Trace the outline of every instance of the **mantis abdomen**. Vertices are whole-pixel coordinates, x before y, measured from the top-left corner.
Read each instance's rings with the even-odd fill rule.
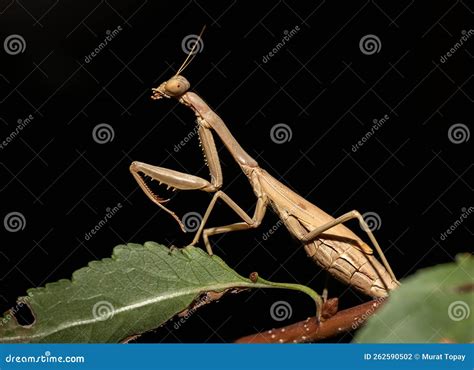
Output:
[[[283,221],[290,233],[303,243],[308,256],[321,267],[342,282],[354,287],[358,290],[372,297],[382,297],[387,296],[389,291],[399,286],[398,281],[394,280],[388,271],[375,257],[370,247],[352,231],[342,224],[338,224],[321,233],[312,240],[305,240],[305,236],[312,232],[320,225],[330,223],[334,218],[284,185],[263,169],[257,170],[260,185],[267,196],[272,207]]]
[[[318,239],[305,245],[306,252],[311,259],[328,272],[342,282],[355,288],[363,293],[373,297],[383,297],[387,296],[389,291],[398,287],[399,283],[391,278],[388,272],[374,256],[365,254],[364,252],[345,242],[334,240]]]

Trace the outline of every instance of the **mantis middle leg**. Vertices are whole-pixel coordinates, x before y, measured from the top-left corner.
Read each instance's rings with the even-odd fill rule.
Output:
[[[265,214],[267,206],[267,201],[265,196],[259,196],[258,198],[253,217],[251,217],[234,201],[226,194],[222,191],[217,191],[214,195],[202,220],[199,228],[195,235],[191,245],[195,245],[199,240],[201,233],[202,233],[207,252],[211,255],[213,254],[212,248],[208,238],[209,236],[223,233],[248,229],[253,228],[257,228],[261,223]],[[203,229],[218,199],[222,199],[234,212],[242,218],[243,222],[235,223],[223,226],[214,227]]]

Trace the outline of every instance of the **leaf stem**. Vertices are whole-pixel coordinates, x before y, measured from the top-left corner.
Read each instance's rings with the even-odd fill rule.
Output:
[[[323,301],[320,295],[315,291],[309,287],[304,285],[299,284],[287,283],[281,283],[268,281],[261,277],[256,273],[252,273],[250,279],[250,280],[256,284],[256,288],[260,283],[264,287],[268,288],[270,287],[282,289],[286,289],[299,291],[304,293],[311,297],[315,301],[316,305],[316,318],[319,323],[321,315],[322,309]]]

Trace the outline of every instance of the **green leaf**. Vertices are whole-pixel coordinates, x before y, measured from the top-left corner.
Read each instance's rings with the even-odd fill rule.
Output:
[[[143,333],[161,325],[180,312],[205,304],[229,290],[251,288],[284,288],[302,291],[317,299],[317,294],[309,288],[295,284],[284,284],[267,282],[256,275],[250,280],[241,276],[231,269],[217,256],[210,256],[200,249],[193,247],[178,249],[171,249],[153,242],[148,242],[143,245],[134,244],[120,245],[114,248],[112,257],[92,262],[86,267],[74,272],[71,280],[62,280],[48,284],[42,288],[33,288],[27,291],[28,296],[19,298],[17,306],[26,303],[30,308],[36,320],[31,326],[19,326],[10,309],[0,321],[0,342],[118,342],[130,336]]]
[[[472,342],[474,338],[474,259],[472,255],[460,255],[455,263],[439,265],[421,270],[403,281],[401,287],[392,293],[389,300],[384,307],[368,320],[367,325],[357,332],[354,342],[363,343],[423,343],[452,342],[461,343]]]

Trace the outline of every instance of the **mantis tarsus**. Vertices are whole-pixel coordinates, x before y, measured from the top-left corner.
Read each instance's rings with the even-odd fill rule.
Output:
[[[155,195],[145,182],[141,174],[148,176],[175,189],[186,190],[200,190],[215,193],[204,215],[200,226],[191,244],[195,245],[202,237],[208,253],[212,255],[212,248],[208,238],[213,235],[259,227],[269,204],[283,222],[290,233],[302,242],[308,256],[324,269],[341,281],[372,297],[382,297],[387,295],[389,291],[396,288],[399,284],[377,241],[362,216],[355,210],[334,218],[287,187],[263,169],[258,164],[238,143],[220,117],[196,94],[189,91],[190,83],[180,73],[189,64],[188,57],[176,74],[153,90],[153,99],[168,98],[176,98],[181,103],[193,110],[197,118],[198,132],[204,154],[210,173],[210,181],[200,177],[140,162],[133,162],[130,167],[130,171],[146,195],[156,204],[172,215],[184,229],[180,219],[162,204],[166,201]],[[216,133],[248,179],[257,199],[254,213],[252,218],[230,197],[220,189],[223,183],[222,172],[212,132]],[[218,199],[222,199],[243,221],[227,225],[205,228],[207,222],[212,210]],[[382,264],[374,257],[372,249],[353,232],[342,223],[357,218],[382,260]]]

